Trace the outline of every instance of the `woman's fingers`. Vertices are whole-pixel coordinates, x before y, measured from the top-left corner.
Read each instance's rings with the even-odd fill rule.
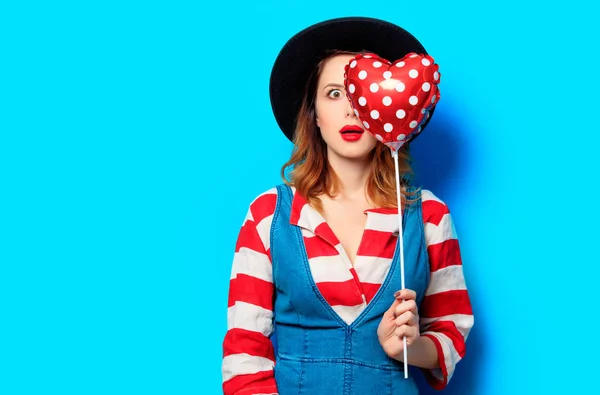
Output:
[[[397,299],[402,300],[416,300],[416,292],[412,290],[408,289],[404,289],[398,291],[394,293],[394,297]]]
[[[403,325],[398,327],[397,327],[394,332],[395,335],[401,339],[406,336],[409,343],[418,335],[418,330],[416,327],[412,326]]]
[[[415,300],[405,300],[397,305],[394,310],[395,316],[396,318],[404,313],[410,311],[414,313],[412,314],[417,314],[417,306]]]
[[[406,311],[400,315],[395,319],[395,323],[397,326],[408,325],[414,325],[416,322],[416,315],[411,311]]]

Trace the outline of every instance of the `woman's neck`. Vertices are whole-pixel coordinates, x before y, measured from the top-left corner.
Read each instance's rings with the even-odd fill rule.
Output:
[[[367,180],[370,172],[371,161],[366,158],[363,160],[343,158],[337,155],[328,155],[328,160],[331,167],[335,172],[339,181],[337,193],[337,198],[348,200],[364,199],[366,195],[365,193]]]

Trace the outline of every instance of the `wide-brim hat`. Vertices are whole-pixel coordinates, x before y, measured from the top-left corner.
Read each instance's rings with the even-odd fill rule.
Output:
[[[399,26],[383,20],[365,17],[344,17],[323,21],[308,27],[296,34],[283,46],[274,63],[270,78],[270,100],[275,119],[288,140],[293,141],[297,115],[299,111],[307,82],[311,74],[320,61],[333,50],[340,50],[356,52],[364,50],[374,53],[391,62],[401,58],[411,52],[428,54],[422,44],[410,33]],[[430,113],[430,117],[422,124],[421,132],[425,127],[433,115],[435,107]]]

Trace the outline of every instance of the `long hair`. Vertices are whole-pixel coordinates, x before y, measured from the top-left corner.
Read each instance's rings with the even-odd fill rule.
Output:
[[[339,185],[339,179],[329,164],[327,156],[327,147],[316,125],[315,104],[317,84],[325,62],[330,57],[341,54],[357,55],[357,52],[341,51],[337,50],[330,53],[320,61],[308,79],[301,105],[297,117],[294,138],[294,147],[291,157],[281,168],[281,176],[285,184],[294,187],[317,211],[322,211],[322,205],[318,196],[324,193],[332,197],[337,193]],[[370,153],[371,159],[370,173],[367,179],[366,196],[370,203],[379,208],[397,208],[396,180],[394,160],[388,147],[379,142]],[[399,170],[401,181],[402,206],[414,202],[417,191],[411,193],[407,191],[413,171],[410,165],[411,158],[406,148],[402,147],[398,151]]]

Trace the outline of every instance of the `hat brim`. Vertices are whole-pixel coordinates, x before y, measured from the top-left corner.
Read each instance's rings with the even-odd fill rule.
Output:
[[[363,50],[372,52],[385,59],[392,61],[399,59],[411,52],[428,54],[422,44],[410,33],[397,25],[378,19],[363,17],[343,17],[324,21],[313,25],[301,31],[295,35],[283,46],[274,63],[270,78],[270,99],[274,116],[280,128],[289,140],[293,141],[297,115],[299,110],[307,81],[317,64],[332,50],[341,50],[357,52]],[[422,131],[433,116],[432,110],[430,116],[422,126]]]

